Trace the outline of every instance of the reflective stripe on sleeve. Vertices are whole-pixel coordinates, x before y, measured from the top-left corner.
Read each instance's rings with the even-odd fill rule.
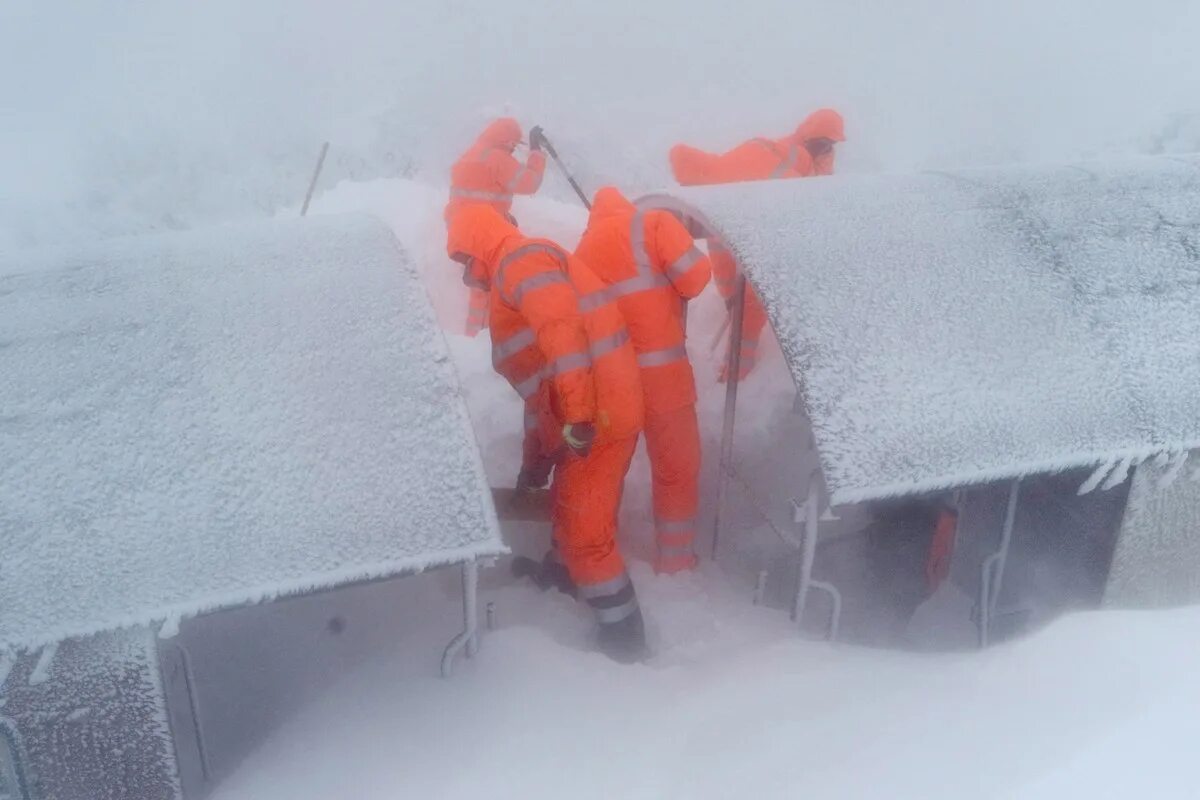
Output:
[[[568,283],[567,277],[560,271],[547,271],[528,276],[520,281],[512,290],[512,303],[519,306],[522,299],[526,293],[552,285]]]
[[[536,342],[536,336],[531,329],[525,328],[502,342],[493,345],[492,354],[492,363],[495,368],[508,358]]]
[[[591,356],[588,352],[578,352],[561,356],[545,366],[543,373],[543,377],[552,378],[573,371],[591,367],[592,363]]]
[[[630,341],[630,338],[627,330],[623,328],[615,333],[597,340],[592,343],[590,347],[590,353],[592,357],[598,358],[619,348]]]
[[[513,195],[509,193],[492,192],[457,188],[451,188],[450,192],[450,196],[454,198],[487,202],[510,203],[513,199]]]
[[[667,268],[667,272],[668,276],[674,279],[678,279],[683,278],[694,265],[704,257],[698,249],[693,246],[684,254],[674,262]]]
[[[536,374],[520,382],[513,384],[514,388],[522,399],[528,400],[531,397],[536,394],[540,385],[542,378],[541,374]]]
[[[641,353],[637,357],[638,367],[655,367],[667,365],[688,358],[685,345],[679,345],[674,347]]]

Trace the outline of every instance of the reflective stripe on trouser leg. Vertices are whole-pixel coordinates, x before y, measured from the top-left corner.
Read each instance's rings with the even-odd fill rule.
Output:
[[[599,622],[606,624],[619,622],[634,613],[639,608],[633,584],[624,570],[615,578],[595,584],[579,585],[579,593],[593,610]]]
[[[601,587],[625,575],[625,566],[616,546],[617,515],[623,482],[636,448],[636,436],[620,440],[597,443],[585,458],[566,454],[556,465],[553,484],[554,499],[553,518],[554,537],[563,560],[573,580],[586,597],[585,587]]]
[[[699,499],[698,484],[701,462],[701,444],[695,405],[689,404],[671,411],[647,413],[645,424],[646,446],[651,465],[654,512],[660,555],[665,556],[664,547],[673,552],[694,542]]]

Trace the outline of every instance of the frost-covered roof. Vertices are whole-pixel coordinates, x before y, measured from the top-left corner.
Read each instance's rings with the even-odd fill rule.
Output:
[[[328,217],[105,242],[83,250],[10,254],[0,258],[0,523],[0,650],[128,624],[140,624],[356,580],[381,577],[504,550],[481,462],[457,377],[418,275],[384,225],[365,217]]]
[[[837,503],[960,485],[1200,447],[1200,157],[1134,159],[1118,163],[895,176],[842,177],[684,189],[673,193],[708,218],[730,244],[763,299],[798,387],[802,387],[829,486]]]

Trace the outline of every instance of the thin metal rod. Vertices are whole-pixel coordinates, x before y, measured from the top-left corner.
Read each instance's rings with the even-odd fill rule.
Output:
[[[718,489],[712,541],[712,559],[716,562],[723,515],[728,496],[729,473],[732,467],[734,432],[740,368],[740,355],[743,337],[744,307],[746,280],[744,276],[739,276],[733,296],[733,302],[730,341],[730,351],[727,363],[727,382],[721,445],[718,463]]]
[[[991,625],[994,618],[999,598],[1014,526],[1020,486],[1020,479],[1015,479],[1011,485],[999,549],[985,559],[981,568],[981,579],[978,603],[979,607],[979,643],[981,648],[987,646],[990,641]]]
[[[797,625],[802,621],[812,580],[812,571],[817,543],[819,519],[819,497],[815,470],[810,476],[805,511],[803,538],[798,568],[797,587],[792,616]]]
[[[301,212],[302,217],[306,215],[316,186],[318,182],[329,147],[329,141],[323,143],[317,163],[305,197]]]
[[[1002,585],[1012,538],[1021,482],[1019,478],[1012,482],[1010,490],[1000,549],[997,554],[998,558],[995,577],[992,584],[991,611],[994,617],[1002,587]]]
[[[756,606],[761,606],[765,599],[765,595],[768,576],[768,572],[764,570],[758,573],[753,598],[753,604]]]
[[[478,651],[477,628],[477,612],[478,562],[473,559],[463,563],[462,587],[463,591],[463,620],[464,628],[450,643],[444,651],[441,663],[441,673],[444,678],[452,675],[454,660],[464,650],[469,658]]]

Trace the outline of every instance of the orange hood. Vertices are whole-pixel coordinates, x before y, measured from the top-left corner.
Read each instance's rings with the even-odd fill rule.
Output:
[[[502,117],[491,122],[479,136],[478,143],[490,147],[497,147],[510,148],[514,147],[522,141],[522,130],[519,124],[515,119],[508,117]]]
[[[822,108],[812,113],[801,123],[796,132],[797,139],[802,142],[814,139],[823,138],[836,142],[845,142],[843,118],[837,111],[829,108]]]
[[[614,216],[635,211],[635,206],[614,187],[608,186],[598,190],[593,198],[592,209],[589,216],[591,220],[601,219],[607,217]]]
[[[448,224],[447,251],[451,258],[464,254],[470,256],[486,269],[488,281],[493,276],[507,242],[514,237],[520,238],[520,232],[490,205],[472,203],[461,207],[452,216]]]

